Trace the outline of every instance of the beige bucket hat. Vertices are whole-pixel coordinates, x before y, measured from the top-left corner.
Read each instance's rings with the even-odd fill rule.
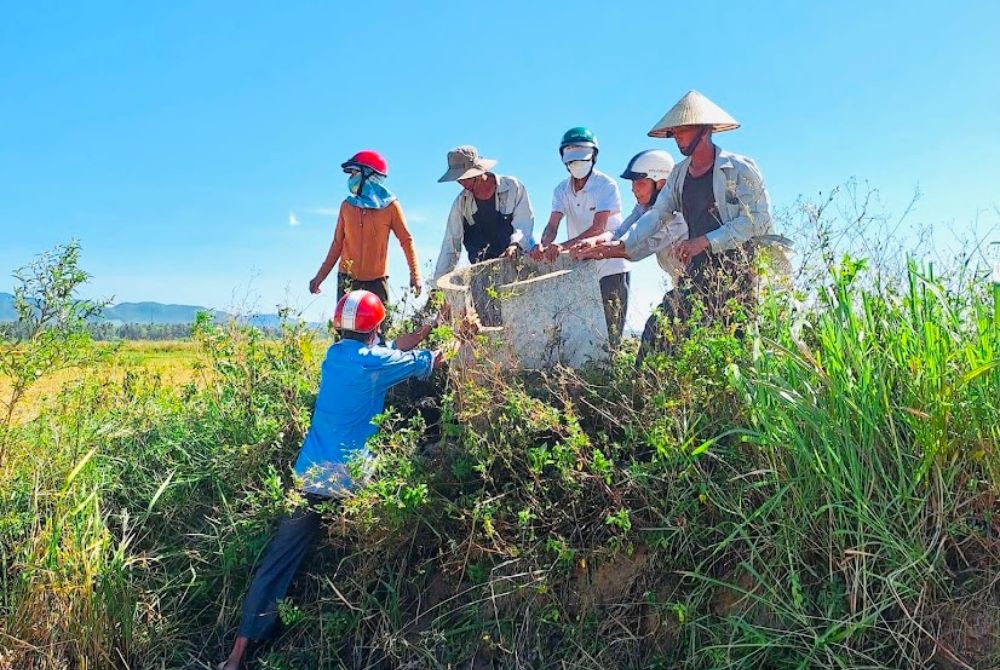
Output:
[[[672,137],[672,130],[682,126],[701,125],[711,126],[714,132],[719,132],[736,129],[741,126],[734,118],[713,102],[697,91],[691,90],[663,116],[660,120],[648,133],[649,137],[666,138]]]
[[[440,183],[459,180],[480,175],[489,171],[497,164],[496,160],[481,158],[476,147],[469,145],[463,145],[454,148],[447,153],[448,169],[438,181]]]

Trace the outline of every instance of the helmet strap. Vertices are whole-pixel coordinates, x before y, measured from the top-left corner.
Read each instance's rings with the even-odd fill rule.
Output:
[[[682,150],[678,147],[682,154],[688,157],[692,156],[699,145],[709,132],[709,126],[700,126],[693,140],[689,144],[686,150]]]
[[[361,178],[359,182],[358,191],[358,195],[362,196],[364,187],[367,182],[375,173],[372,169],[366,166],[363,166],[360,171]]]
[[[652,208],[656,201],[659,195],[663,188],[656,186],[657,180],[651,179],[653,183],[654,187],[652,192],[650,198],[647,208]]]

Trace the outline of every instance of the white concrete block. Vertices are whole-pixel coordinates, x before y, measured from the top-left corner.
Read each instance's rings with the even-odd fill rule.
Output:
[[[475,314],[482,327],[482,332],[490,342],[488,355],[493,362],[500,362],[524,369],[544,369],[559,364],[579,369],[589,362],[606,362],[608,357],[608,336],[600,290],[596,263],[591,261],[575,261],[563,253],[554,263],[536,262],[526,258],[515,261],[499,259],[457,269],[438,280],[455,317]]]

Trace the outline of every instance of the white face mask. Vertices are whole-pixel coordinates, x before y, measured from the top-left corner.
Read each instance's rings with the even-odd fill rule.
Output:
[[[592,172],[593,160],[585,160],[583,161],[573,161],[567,164],[567,169],[575,179],[582,179],[586,177]]]

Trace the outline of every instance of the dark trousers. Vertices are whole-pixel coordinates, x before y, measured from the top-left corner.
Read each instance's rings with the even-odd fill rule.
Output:
[[[630,280],[630,273],[627,272],[605,276],[599,280],[610,345],[614,347],[618,344],[623,333],[627,314]]]
[[[636,364],[640,364],[646,356],[654,352],[670,352],[695,317],[696,308],[700,323],[736,323],[736,336],[742,337],[744,320],[752,314],[755,306],[755,283],[753,275],[744,271],[723,283],[696,282],[686,281],[680,286],[666,293],[660,305],[656,307],[646,322],[641,338]]]
[[[337,298],[338,302],[347,292],[354,290],[366,290],[371,292],[378,296],[384,304],[388,304],[388,285],[387,276],[372,280],[362,280],[351,278],[347,273],[338,273],[337,292]]]
[[[306,505],[298,508],[290,515],[283,518],[278,524],[276,532],[270,541],[255,573],[244,602],[242,616],[238,634],[254,641],[264,640],[271,634],[277,618],[277,603],[285,597],[290,584],[302,561],[314,544],[321,528],[322,516],[315,507],[328,499],[306,493]]]
[[[677,334],[677,327],[681,324],[686,324],[690,318],[692,302],[691,292],[680,289],[675,289],[666,293],[661,302],[646,321],[640,342],[640,346],[637,358],[637,364],[641,364],[642,360],[651,353],[669,351]]]

